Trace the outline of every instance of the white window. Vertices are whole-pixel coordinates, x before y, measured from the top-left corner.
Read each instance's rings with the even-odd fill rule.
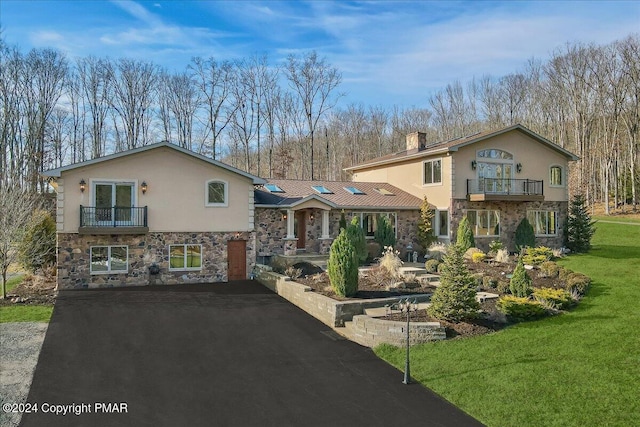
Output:
[[[378,224],[381,217],[386,217],[390,223],[395,233],[397,236],[396,225],[397,216],[395,212],[366,212],[360,214],[361,218],[361,225],[365,233],[366,238],[372,239],[373,238],[378,227]]]
[[[437,210],[434,218],[435,222],[434,228],[438,237],[449,237],[449,223],[448,210]]]
[[[128,246],[95,246],[90,248],[90,255],[91,259],[90,264],[90,274],[125,273],[128,271]]]
[[[563,168],[560,166],[555,165],[550,167],[550,186],[561,187],[565,186],[564,185],[564,177]]]
[[[466,212],[468,220],[474,232],[474,236],[479,237],[487,236],[494,237],[498,237],[500,234],[500,219],[498,210],[470,210]]]
[[[423,161],[423,185],[442,183],[442,172],[441,159],[436,159],[434,160]]]
[[[205,202],[206,206],[215,207],[226,207],[228,204],[228,186],[227,182],[220,180],[211,180],[207,181],[205,189]]]
[[[527,211],[527,218],[533,227],[536,236],[553,236],[557,235],[558,216],[558,212],[554,211]]]
[[[169,270],[201,270],[202,266],[202,245],[181,244],[179,245],[169,245]]]

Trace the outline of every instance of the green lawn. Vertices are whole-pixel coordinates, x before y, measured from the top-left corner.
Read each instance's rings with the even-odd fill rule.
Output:
[[[638,215],[611,216],[602,215],[600,216],[593,216],[592,219],[605,221],[612,222],[620,222],[635,223],[640,224],[640,214]]]
[[[567,314],[534,322],[519,324],[493,334],[467,339],[425,344],[413,347],[411,351],[413,377],[489,426],[503,427],[514,426],[640,426],[640,226],[599,223],[593,241],[594,248],[587,254],[573,255],[560,262],[568,268],[585,273],[593,279],[592,288],[577,308]],[[389,346],[381,346],[375,350],[379,356],[402,370],[405,351]]]
[[[0,306],[0,323],[13,322],[49,322],[53,309],[53,305],[12,305],[10,306]],[[19,275],[7,281],[7,294],[16,286],[22,282],[23,276]]]

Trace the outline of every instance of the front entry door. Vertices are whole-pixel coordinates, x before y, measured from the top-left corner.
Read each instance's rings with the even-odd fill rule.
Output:
[[[247,278],[246,269],[246,240],[229,240],[227,243],[228,271],[228,281],[240,280],[244,280]]]
[[[297,249],[305,249],[306,245],[306,215],[305,211],[297,211],[295,213],[294,228],[295,236],[298,240],[297,241]]]

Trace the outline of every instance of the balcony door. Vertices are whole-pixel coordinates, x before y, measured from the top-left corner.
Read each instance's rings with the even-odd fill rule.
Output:
[[[94,201],[96,221],[99,225],[116,225],[123,226],[132,225],[134,201],[134,183],[106,182],[96,182],[94,185]]]
[[[498,163],[478,162],[478,175],[480,187],[480,190],[486,193],[509,193],[512,187],[513,169],[513,165],[510,163]]]

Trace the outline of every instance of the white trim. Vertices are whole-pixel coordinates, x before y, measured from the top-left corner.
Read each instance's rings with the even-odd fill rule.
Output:
[[[422,187],[426,187],[441,186],[443,185],[443,164],[442,157],[438,157],[440,158],[435,158],[422,161]],[[428,183],[425,182],[425,163],[433,163],[437,161],[441,162],[440,163],[440,181]],[[433,165],[432,167],[432,176],[433,174]]]
[[[203,263],[202,244],[192,244],[187,243],[183,244],[169,244],[168,249],[169,271],[201,271]],[[187,247],[190,246],[200,246],[200,267],[186,267]],[[184,257],[183,261],[184,263],[184,267],[176,268],[171,267],[171,246],[182,246],[184,250]]]
[[[96,245],[94,246],[90,246],[90,257],[89,261],[90,271],[90,275],[95,275],[118,274],[128,274],[128,245]],[[122,248],[122,247],[126,248],[126,270],[117,270],[113,271],[111,268],[111,249],[114,248]],[[107,248],[107,271],[93,271],[93,261],[92,263],[93,256],[93,252],[94,248]]]
[[[227,181],[220,179],[211,179],[206,181],[204,189],[205,193],[205,207],[228,207],[228,199],[229,185]],[[213,203],[209,202],[209,193],[208,188],[210,183],[222,183],[224,186],[224,203]]]
[[[549,187],[552,188],[562,188],[566,187],[566,174],[565,169],[562,165],[556,164],[551,164],[549,167]],[[560,185],[552,183],[552,169],[556,167],[560,169],[561,177],[560,175],[561,180],[561,184]]]

